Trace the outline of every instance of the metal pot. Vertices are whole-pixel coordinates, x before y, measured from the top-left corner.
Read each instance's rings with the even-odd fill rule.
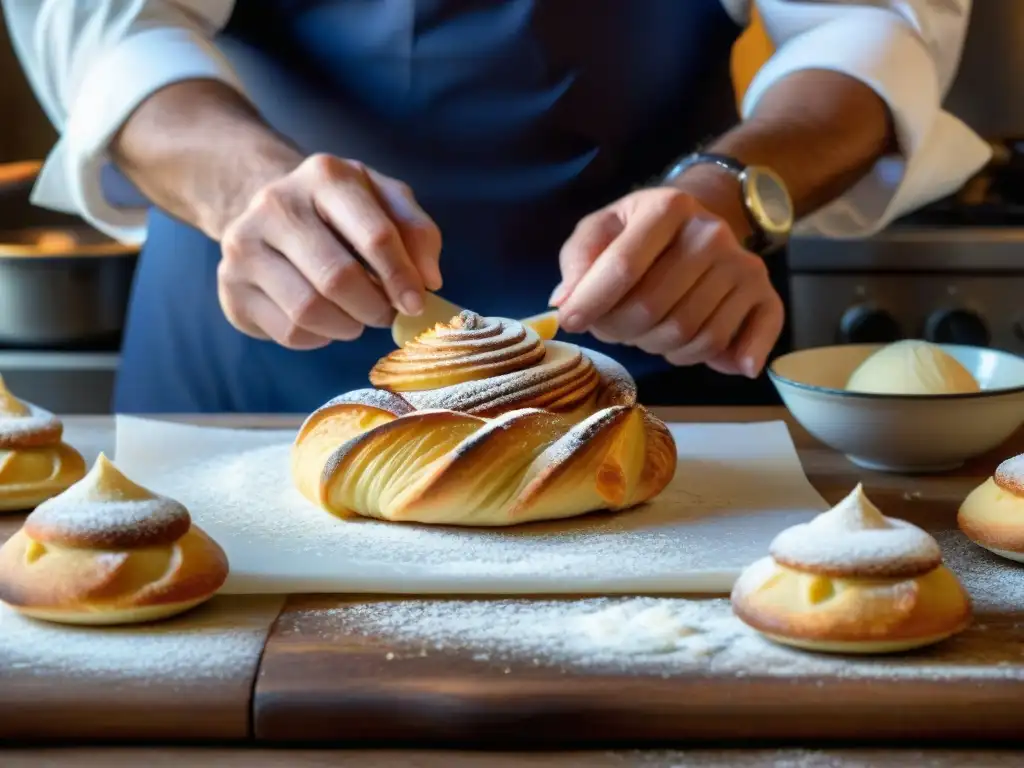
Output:
[[[39,164],[23,163],[12,166],[0,166],[0,345],[9,347],[43,348],[116,345],[122,332],[139,248],[121,244],[85,224],[79,218],[31,206],[28,198]]]
[[[988,139],[1024,138],[1024,4],[1014,0],[974,0],[965,44],[958,74],[945,103],[947,109],[965,122],[980,135]]]

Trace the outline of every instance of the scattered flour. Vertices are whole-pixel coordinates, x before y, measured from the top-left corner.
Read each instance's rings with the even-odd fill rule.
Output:
[[[933,648],[902,656],[871,658],[837,657],[804,653],[768,642],[736,619],[726,598],[696,599],[672,598],[599,598],[580,600],[425,600],[355,604],[321,611],[317,620],[326,641],[343,633],[395,639],[401,652],[393,658],[451,652],[470,653],[475,660],[514,669],[517,664],[601,671],[633,671],[666,676],[697,671],[740,676],[891,678],[995,678],[1024,680],[1024,649],[989,640],[989,622],[1000,620],[994,614],[1024,611],[1024,569],[998,561],[952,532],[941,537],[948,565],[960,575],[984,616],[963,634]],[[306,619],[299,618],[290,631],[301,631]]]
[[[224,547],[233,566],[226,592],[369,592],[399,594],[548,594],[671,593],[682,589],[727,590],[737,571],[766,552],[769,542],[783,528],[806,521],[826,506],[804,476],[784,423],[671,425],[680,455],[676,480],[653,502],[635,510],[503,529],[472,529],[335,518],[302,498],[290,477],[289,436],[199,428],[118,417],[117,462],[128,477],[185,505],[196,523]]]
[[[254,672],[271,625],[281,609],[283,597],[218,597],[194,611],[164,622],[132,627],[95,628],[64,626],[26,618],[0,603],[0,685],[9,685],[21,680],[46,676],[81,679],[96,678],[109,683],[133,681],[149,685],[165,682],[200,683],[204,680],[228,679]]]

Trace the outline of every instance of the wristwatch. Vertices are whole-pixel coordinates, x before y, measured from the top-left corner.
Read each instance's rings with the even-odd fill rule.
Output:
[[[746,165],[734,158],[720,154],[695,152],[678,161],[660,180],[661,185],[667,185],[694,166],[704,164],[712,164],[732,174],[739,181],[743,206],[753,232],[752,236],[742,245],[749,250],[760,255],[767,255],[775,251],[787,242],[794,223],[794,211],[792,201],[785,183],[778,174],[766,166]]]

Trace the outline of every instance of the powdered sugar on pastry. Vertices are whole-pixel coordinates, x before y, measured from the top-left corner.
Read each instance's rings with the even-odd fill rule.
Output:
[[[794,569],[827,576],[860,578],[875,577],[914,577],[932,570],[941,564],[941,553],[937,543],[927,532],[905,521],[885,517],[865,495],[862,485],[858,486],[836,506],[805,524],[795,526],[780,533],[771,544],[770,551],[776,562]]]
[[[108,549],[154,546],[172,543],[189,531],[191,521],[187,509],[177,501],[151,493],[127,478],[101,453],[94,466],[84,478],[61,494],[41,504],[26,520],[24,528],[30,537],[37,541],[73,547]]]
[[[378,362],[371,371],[370,380],[375,386],[401,392],[430,389],[496,376],[527,368],[544,359],[545,347],[537,333],[516,321],[502,318],[486,318],[469,311],[464,311],[447,324],[439,324]]]
[[[594,392],[600,381],[599,374],[590,358],[579,348],[566,343],[548,342],[545,355],[537,364],[525,369],[480,380],[468,381],[431,390],[403,392],[405,399],[418,409],[436,408],[485,415],[508,409],[549,406],[553,400],[564,399],[570,405],[557,410],[567,410],[582,403]]]
[[[6,387],[0,376],[0,449],[7,448],[21,447],[20,443],[28,438],[42,438],[47,443],[59,441],[62,434],[62,423],[51,413],[39,407],[16,398]],[[39,440],[32,440],[33,444],[40,444]]]
[[[994,474],[995,483],[1004,490],[1018,496],[1024,496],[1024,453],[1006,460],[999,465]]]

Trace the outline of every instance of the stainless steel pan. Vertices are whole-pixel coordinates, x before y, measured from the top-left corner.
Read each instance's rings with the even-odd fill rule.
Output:
[[[138,248],[120,244],[90,227],[76,217],[41,209],[31,205],[28,197],[39,166],[35,162],[0,167],[0,346],[13,347],[51,348],[116,344],[122,331],[138,252]]]

